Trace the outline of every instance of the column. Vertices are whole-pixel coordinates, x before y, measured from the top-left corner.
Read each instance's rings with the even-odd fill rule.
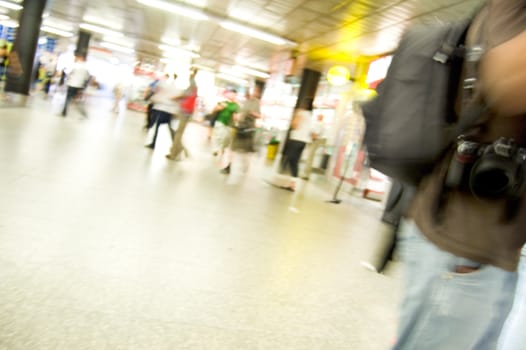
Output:
[[[321,74],[320,72],[309,69],[304,69],[303,72],[301,83],[295,108],[302,108],[311,111],[313,110],[313,103],[316,93],[317,88],[320,80]]]
[[[76,56],[81,56],[85,58],[87,57],[91,35],[91,33],[84,31],[80,30],[82,31],[79,31],[77,45],[75,53]]]
[[[6,82],[5,91],[14,93],[26,97],[29,95],[32,77],[33,64],[37,47],[42,19],[42,15],[47,2],[47,0],[24,0],[23,7],[19,16],[19,25],[14,45],[12,49],[18,56],[22,70],[22,74],[18,76],[8,76]],[[23,98],[22,104],[25,104],[25,98]]]

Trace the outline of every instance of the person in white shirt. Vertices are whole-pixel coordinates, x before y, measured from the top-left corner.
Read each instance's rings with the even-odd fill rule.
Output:
[[[62,117],[66,117],[67,113],[67,109],[70,102],[81,93],[82,93],[86,86],[88,82],[90,76],[86,66],[85,57],[78,55],[75,58],[75,62],[74,66],[72,70],[68,75],[67,80],[67,94],[65,102],[62,113]],[[80,106],[80,110],[83,115],[86,116],[86,113],[83,106]]]
[[[179,103],[177,99],[183,91],[176,87],[175,82],[177,78],[177,74],[173,74],[173,79],[169,80],[169,75],[166,75],[166,79],[158,83],[155,94],[153,95],[151,99],[154,104],[152,110],[152,114],[155,128],[152,142],[145,146],[154,150],[157,138],[159,126],[162,124],[168,124],[172,140],[173,141],[175,133],[171,126],[171,122],[174,117],[180,113]]]
[[[316,121],[313,125],[312,132],[312,142],[309,148],[310,148],[309,153],[305,166],[303,179],[308,180],[312,171],[314,159],[317,151],[320,147],[324,147],[326,142],[325,133],[324,116],[323,114],[319,114]]]
[[[291,124],[290,136],[288,138],[283,149],[282,153],[281,168],[282,172],[286,171],[288,167],[293,178],[297,178],[299,170],[299,163],[303,151],[307,143],[311,142],[312,127],[311,122],[311,112],[304,109],[297,109],[293,116]],[[290,185],[282,188],[292,191],[295,191],[295,181],[293,180]]]

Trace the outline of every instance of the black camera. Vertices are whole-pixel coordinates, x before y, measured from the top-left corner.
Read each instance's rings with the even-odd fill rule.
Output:
[[[500,138],[491,144],[485,144],[459,139],[455,153],[452,158],[448,171],[445,183],[447,187],[463,190],[470,191],[477,197],[486,198],[520,197],[524,192],[526,186],[525,175],[526,149],[518,147],[513,139]]]

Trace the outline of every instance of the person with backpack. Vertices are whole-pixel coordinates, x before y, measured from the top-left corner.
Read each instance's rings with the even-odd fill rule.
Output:
[[[517,280],[517,269],[521,249],[526,241],[526,102],[523,95],[526,90],[526,0],[490,0],[471,21],[465,41],[465,54],[461,70],[453,72],[462,78],[457,81],[462,88],[454,95],[454,107],[462,127],[452,127],[459,138],[452,140],[430,170],[420,181],[406,218],[402,223],[398,245],[407,268],[407,284],[403,301],[395,350],[420,349],[495,349],[503,326],[512,306]],[[456,50],[454,46],[444,46],[444,50],[431,55],[430,61],[435,60],[437,65],[449,61]],[[378,96],[387,94],[391,69]],[[371,117],[379,110],[377,105],[363,114]],[[423,95],[412,94],[413,103],[418,104]],[[410,37],[414,44],[421,33],[413,31]],[[436,81],[423,81],[421,87],[431,86]],[[435,130],[429,128],[423,131],[428,138]],[[399,100],[407,92],[399,90]],[[441,92],[435,91],[434,98]],[[434,105],[430,99],[427,104]]]

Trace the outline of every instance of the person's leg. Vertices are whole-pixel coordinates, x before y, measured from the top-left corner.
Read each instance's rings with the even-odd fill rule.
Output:
[[[83,117],[87,117],[86,106],[86,100],[85,89],[78,88],[75,94],[77,103],[77,107],[79,111]]]
[[[290,147],[291,148],[290,152],[289,161],[291,172],[292,177],[296,178],[298,177],[299,169],[299,161],[300,161],[303,150],[305,147],[306,143],[304,142],[299,141],[295,140],[292,140]]]
[[[311,143],[309,153],[306,162],[304,172],[304,178],[307,179],[309,178],[312,171],[313,164],[316,152],[322,143],[322,139],[316,139]]]
[[[156,110],[152,110],[152,115],[154,119],[154,127],[155,127],[153,136],[152,141],[150,144],[146,145],[146,147],[151,148],[155,148],[156,140],[158,135],[159,125],[160,127],[161,112]]]
[[[510,309],[517,279],[517,273],[506,271],[490,265],[483,265],[467,259],[458,257],[439,249],[425,238],[412,221],[403,221],[399,238],[399,247],[406,264],[406,289],[401,311],[398,338],[393,350],[422,349],[431,350],[454,349],[495,349],[500,332]],[[471,269],[472,272],[462,273]]]
[[[172,146],[170,152],[167,156],[168,159],[176,159],[179,157],[180,153],[184,151],[186,154],[185,148],[182,142],[183,135],[187,125],[189,121],[189,115],[181,114],[177,129],[174,136]]]
[[[526,350],[526,333],[525,329],[526,321],[526,245],[522,251],[522,255],[519,267],[519,279],[515,294],[515,296],[512,310],[509,315],[501,335],[499,342],[498,350]]]
[[[67,116],[67,112],[68,106],[72,99],[75,95],[77,91],[76,88],[70,87],[68,85],[67,89],[66,98],[63,109],[62,114],[63,117]]]

